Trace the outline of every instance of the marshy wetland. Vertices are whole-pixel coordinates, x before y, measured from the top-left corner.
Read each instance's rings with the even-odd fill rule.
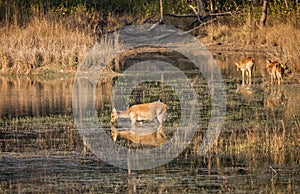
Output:
[[[193,86],[199,95],[200,118],[197,130],[192,141],[185,150],[169,163],[152,169],[137,171],[133,171],[119,168],[104,162],[90,151],[84,140],[76,128],[72,110],[72,97],[74,78],[64,78],[47,80],[43,79],[24,77],[0,77],[1,96],[0,113],[0,138],[1,152],[0,165],[1,183],[0,188],[1,192],[41,192],[53,193],[66,192],[128,193],[209,193],[222,192],[245,193],[297,193],[300,188],[300,118],[299,93],[300,85],[283,77],[282,86],[270,85],[268,75],[265,68],[265,55],[261,53],[233,52],[222,51],[212,53],[221,71],[226,88],[226,112],[222,129],[217,141],[204,156],[199,156],[197,152],[208,124],[211,108],[209,90],[204,80],[200,78],[193,80]],[[150,82],[138,86],[132,91],[131,104],[155,101],[159,98],[169,106],[168,115],[164,127],[169,138],[172,139],[172,131],[167,131],[178,124],[180,115],[179,101],[171,87],[158,82]],[[107,128],[106,134],[110,135],[110,121],[112,90],[116,78],[98,82],[96,89],[96,107],[100,123]],[[256,62],[251,85],[242,85],[241,73],[236,71],[234,63],[248,56],[253,56]],[[119,138],[115,143],[134,149],[143,149],[147,148]],[[146,126],[153,126],[150,121]]]

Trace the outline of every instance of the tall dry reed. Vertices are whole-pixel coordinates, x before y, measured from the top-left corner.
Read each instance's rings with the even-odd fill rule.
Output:
[[[247,158],[259,165],[259,161],[263,160],[267,160],[272,163],[276,164],[280,164],[299,160],[299,153],[298,148],[300,136],[299,128],[295,126],[290,129],[285,129],[285,124],[282,120],[282,126],[278,127],[259,126],[256,128],[250,129],[246,129],[246,132],[241,132],[232,130],[231,133],[225,132],[221,133],[217,143],[215,144],[209,152],[213,153],[217,153],[221,155],[238,156],[242,157]]]
[[[300,35],[299,20],[297,16],[291,16],[287,19],[278,19],[270,17],[268,20],[268,24],[263,28],[261,28],[256,25],[257,21],[252,19],[246,18],[239,19],[237,18],[230,21],[214,23],[209,25],[204,28],[200,29],[199,34],[203,34],[201,38],[199,35],[199,40],[208,45],[220,45],[220,49],[238,50],[242,51],[245,50],[262,51],[266,54],[266,58],[269,58],[273,60],[277,60],[288,65],[292,72],[293,78],[300,74],[300,41]]]
[[[34,74],[47,71],[60,72],[68,72],[76,70],[77,64],[83,60],[86,52],[96,41],[92,34],[85,31],[81,31],[77,28],[66,27],[62,21],[57,21],[55,22],[50,20],[33,18],[26,26],[22,27],[15,25],[8,28],[2,27],[0,29],[0,73],[5,74]]]

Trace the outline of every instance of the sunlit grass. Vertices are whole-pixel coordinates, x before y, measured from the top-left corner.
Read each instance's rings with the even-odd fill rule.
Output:
[[[48,74],[54,72],[63,73],[74,72],[76,69],[78,64],[83,60],[88,49],[95,43],[95,39],[92,35],[80,30],[77,28],[70,28],[66,27],[65,23],[43,19],[34,18],[24,27],[16,26],[18,25],[12,26],[8,29],[4,27],[0,27],[0,44],[2,45],[0,51],[0,73],[5,74]]]
[[[252,161],[259,165],[259,161],[263,161],[265,160],[274,164],[295,163],[300,160],[299,144],[300,134],[299,129],[295,126],[290,129],[286,129],[282,120],[282,127],[278,128],[267,127],[263,126],[253,129],[247,129],[243,132],[232,130],[228,135],[228,132],[222,132],[219,137],[217,144],[215,144],[211,150],[212,153],[216,152],[221,155],[227,155],[238,156],[247,158]]]
[[[268,19],[267,25],[262,29],[256,26],[256,20],[252,20],[252,18],[231,18],[230,21],[213,23],[203,28],[199,29],[199,34],[203,33],[207,36],[198,36],[199,40],[209,46],[208,47],[216,45],[216,44],[221,46],[213,47],[214,49],[218,48],[221,50],[238,50],[243,52],[250,51],[261,51],[267,59],[276,60],[283,63],[286,63],[292,72],[290,79],[299,82],[300,65],[298,65],[299,57],[299,42],[294,42],[300,38],[299,20],[298,16],[292,16],[286,19],[280,20],[278,18],[270,16]]]

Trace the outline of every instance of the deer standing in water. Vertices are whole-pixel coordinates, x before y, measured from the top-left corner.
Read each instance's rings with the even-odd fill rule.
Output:
[[[267,70],[270,75],[271,79],[271,84],[273,84],[273,80],[277,80],[278,85],[280,85],[282,80],[282,77],[284,73],[287,68],[288,67],[284,64],[282,64],[276,61],[266,60],[267,64],[266,66]]]
[[[115,108],[113,108],[111,115],[111,125],[113,125],[118,118],[129,118],[131,121],[131,128],[135,128],[135,125],[136,121],[145,121],[152,120],[156,117],[159,122],[159,127],[162,127],[162,125],[167,115],[166,113],[168,109],[167,105],[161,102],[157,101],[157,102],[146,103],[144,104],[140,104],[132,106],[128,109],[123,111],[117,112]]]
[[[244,81],[245,73],[246,71],[246,75],[248,78],[248,84],[251,85],[251,79],[254,65],[255,61],[252,57],[247,57],[249,58],[246,58],[239,62],[236,62],[235,64],[237,67],[237,71],[241,70],[242,74],[242,84],[243,86],[245,82]]]

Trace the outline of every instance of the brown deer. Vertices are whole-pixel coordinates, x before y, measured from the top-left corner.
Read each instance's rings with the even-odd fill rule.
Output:
[[[118,140],[117,139],[117,138],[126,139],[136,144],[146,145],[157,146],[161,145],[169,141],[169,138],[161,128],[158,130],[150,134],[141,134],[138,132],[137,131],[135,132],[131,130],[129,132],[128,130],[124,131],[116,130],[116,129],[113,125],[111,128],[111,136],[114,141]]]
[[[117,112],[115,108],[113,108],[111,115],[111,125],[113,125],[118,118],[129,118],[131,121],[131,127],[135,129],[135,125],[136,121],[145,121],[152,120],[156,117],[159,122],[159,127],[162,127],[162,125],[167,115],[166,113],[168,109],[167,105],[161,102],[157,101],[158,102],[153,102],[149,103],[134,105],[132,106],[128,109],[123,111]]]
[[[249,86],[251,83],[251,79],[254,65],[255,61],[252,57],[247,57],[249,58],[246,58],[239,62],[236,62],[235,64],[237,67],[237,71],[241,70],[242,74],[242,85],[244,85],[244,81],[245,73],[246,71],[246,75],[248,78],[248,82]]]
[[[267,70],[270,75],[271,79],[271,84],[273,84],[273,80],[277,80],[278,85],[280,85],[282,80],[283,75],[285,71],[287,68],[286,64],[282,64],[276,61],[266,60],[267,64],[266,66]]]

